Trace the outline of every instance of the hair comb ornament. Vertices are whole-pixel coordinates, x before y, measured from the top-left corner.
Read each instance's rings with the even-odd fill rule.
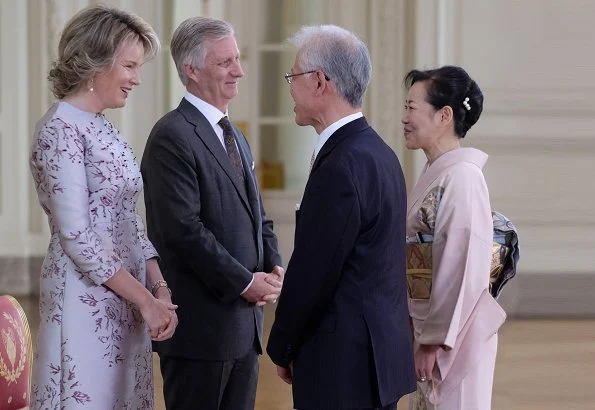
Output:
[[[471,110],[471,107],[469,103],[469,97],[466,97],[463,102],[463,104],[465,108],[467,111]]]

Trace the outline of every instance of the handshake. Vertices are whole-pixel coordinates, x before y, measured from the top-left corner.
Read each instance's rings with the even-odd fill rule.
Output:
[[[262,306],[268,303],[276,303],[278,297],[281,291],[285,271],[283,268],[276,265],[271,273],[259,272],[255,272],[253,275],[253,280],[251,284],[248,288],[241,296],[249,302],[256,303],[257,306]]]

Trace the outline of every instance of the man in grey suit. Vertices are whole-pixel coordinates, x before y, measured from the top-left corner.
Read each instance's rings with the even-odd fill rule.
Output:
[[[202,17],[186,19],[176,30],[172,38],[171,52],[181,80],[187,91],[179,106],[158,121],[150,134],[140,167],[144,180],[148,235],[160,254],[160,265],[178,308],[179,325],[174,337],[166,342],[155,343],[154,349],[159,353],[167,409],[254,409],[258,369],[258,355],[262,353],[263,304],[275,301],[280,291],[283,272],[272,222],[266,217],[256,182],[253,159],[246,138],[227,118],[228,103],[238,94],[238,81],[243,75],[233,28],[225,21]]]

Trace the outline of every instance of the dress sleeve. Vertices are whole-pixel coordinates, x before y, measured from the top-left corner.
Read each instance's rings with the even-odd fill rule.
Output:
[[[136,218],[137,234],[140,242],[145,260],[146,261],[153,258],[159,258],[158,253],[153,245],[148,238],[146,234],[145,227],[142,219],[137,213]]]
[[[481,170],[473,164],[461,164],[454,170],[447,182],[437,213],[432,251],[432,259],[433,273],[429,312],[424,321],[417,340],[420,344],[433,345],[441,345],[447,348],[453,348],[460,330],[484,288],[489,285],[489,268],[491,255],[492,233],[492,221],[488,190]]]
[[[113,250],[110,243],[106,243],[92,228],[89,207],[89,192],[85,162],[84,140],[75,125],[69,124],[58,118],[53,118],[40,129],[33,146],[31,157],[33,174],[42,204],[51,221],[53,233],[58,235],[61,246],[65,253],[74,263],[80,273],[86,276],[96,284],[100,285],[113,276],[122,267],[122,262]]]

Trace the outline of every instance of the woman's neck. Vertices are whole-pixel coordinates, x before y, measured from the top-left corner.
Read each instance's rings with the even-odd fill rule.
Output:
[[[438,158],[445,153],[461,147],[460,143],[460,139],[456,136],[451,137],[443,138],[437,140],[436,144],[424,150],[426,157],[430,165]]]
[[[89,91],[86,90],[82,91],[76,92],[63,98],[63,101],[67,102],[78,109],[92,113],[100,113],[104,110],[99,106],[97,98],[94,98],[93,93]]]

